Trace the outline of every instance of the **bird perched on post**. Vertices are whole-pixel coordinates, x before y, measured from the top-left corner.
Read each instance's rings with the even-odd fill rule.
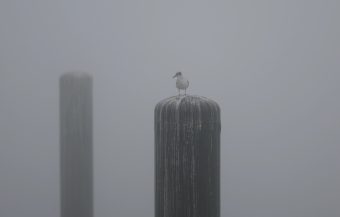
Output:
[[[185,90],[185,96],[186,94],[186,89],[187,89],[189,85],[189,81],[184,77],[183,76],[181,72],[177,72],[173,77],[173,78],[177,78],[176,82],[176,86],[178,90],[179,95],[180,97],[180,90]]]

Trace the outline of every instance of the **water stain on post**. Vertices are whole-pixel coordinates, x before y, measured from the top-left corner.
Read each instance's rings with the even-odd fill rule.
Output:
[[[220,217],[220,133],[221,129],[220,114],[220,109],[217,103],[210,99],[204,97],[187,95],[185,96],[176,96],[165,99],[161,101],[156,105],[154,122],[155,132],[155,217]]]

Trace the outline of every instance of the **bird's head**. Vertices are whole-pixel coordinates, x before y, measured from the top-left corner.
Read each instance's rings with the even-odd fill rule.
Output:
[[[175,78],[182,75],[182,73],[180,72],[178,72],[172,77]]]

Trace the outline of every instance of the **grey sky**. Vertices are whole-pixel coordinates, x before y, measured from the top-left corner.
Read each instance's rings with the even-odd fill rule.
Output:
[[[0,8],[0,217],[59,217],[59,162],[58,81],[61,74],[68,71],[84,71],[94,74],[94,119],[95,217],[153,216],[153,108],[159,100],[177,93],[172,75],[180,69],[190,81],[188,93],[210,97],[220,104],[222,115],[221,145],[222,149],[221,217],[336,217],[340,215],[340,85],[340,24],[340,2],[335,0],[292,0],[280,1],[250,0],[214,1],[178,1],[123,1],[37,0],[33,1],[1,0]]]

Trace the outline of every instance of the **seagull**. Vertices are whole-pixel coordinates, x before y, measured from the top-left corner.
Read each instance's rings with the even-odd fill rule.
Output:
[[[173,78],[177,78],[176,82],[176,86],[178,90],[179,95],[177,96],[180,96],[180,90],[185,90],[185,96],[186,94],[186,89],[187,89],[189,85],[189,81],[184,77],[183,76],[181,72],[177,72],[173,77]]]

